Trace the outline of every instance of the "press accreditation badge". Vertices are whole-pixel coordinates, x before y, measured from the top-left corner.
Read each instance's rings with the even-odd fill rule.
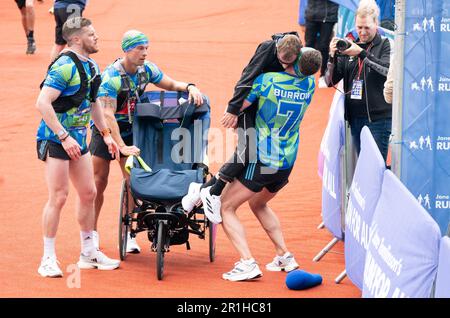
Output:
[[[364,80],[354,80],[352,84],[351,97],[351,99],[355,99],[360,100],[362,99],[363,81]]]

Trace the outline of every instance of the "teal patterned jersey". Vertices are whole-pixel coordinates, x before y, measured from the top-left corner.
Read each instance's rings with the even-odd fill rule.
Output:
[[[292,167],[296,159],[299,141],[299,127],[305,113],[311,101],[315,87],[314,76],[303,77],[299,77],[283,72],[261,74],[254,82],[252,89],[246,99],[247,101],[252,103],[258,100],[258,109],[256,115],[255,127],[257,132],[257,148],[258,160],[268,166],[281,170],[288,169]]]
[[[121,77],[119,71],[111,63],[104,71],[102,75],[102,82],[99,90],[98,97],[107,96],[116,100],[119,92],[120,92],[121,84]],[[163,72],[153,63],[145,61],[144,65],[146,76],[147,83],[151,83],[158,84],[162,80],[163,76]],[[131,96],[135,95],[137,89],[138,83],[138,72],[134,73],[136,74],[130,75],[128,73],[130,80]],[[116,112],[115,117],[118,122],[128,122],[128,108],[124,107],[123,111]]]
[[[62,56],[54,63],[48,72],[43,86],[51,87],[61,92],[60,96],[70,96],[76,94],[80,87],[80,77],[75,64],[69,56]],[[89,85],[87,92],[86,97],[78,108],[73,108],[65,113],[56,113],[57,118],[62,125],[79,144],[83,151],[87,146],[86,139],[87,127],[89,123],[91,106],[89,99],[90,89]],[[42,119],[37,132],[37,140],[49,140],[60,143],[58,138]],[[80,60],[85,70],[89,82],[92,77],[101,74],[98,65],[90,58],[90,62]],[[89,63],[93,63],[97,74],[91,74]]]

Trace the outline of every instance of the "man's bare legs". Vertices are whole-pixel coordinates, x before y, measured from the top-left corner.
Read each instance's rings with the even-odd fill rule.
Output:
[[[110,161],[104,159],[97,156],[92,156],[93,168],[94,173],[95,185],[97,190],[97,194],[95,200],[95,215],[94,230],[97,231],[98,221],[99,216],[103,205],[104,199],[104,192],[106,189],[108,182],[109,173],[110,169]]]
[[[78,195],[76,212],[81,231],[89,232],[94,230],[95,215],[94,210],[94,202],[96,195],[96,189],[93,177],[93,169],[90,157],[90,154],[85,154],[78,160],[71,160],[69,167],[70,179],[76,190]]]
[[[268,191],[264,188],[262,191],[254,195],[249,201],[249,205],[252,211],[255,215],[264,229],[267,234],[272,241],[274,245],[277,255],[282,256],[287,252],[287,249],[282,232],[280,223],[278,218],[271,208],[267,204],[271,199],[275,197],[276,193],[272,193]]]
[[[62,276],[62,272],[59,268],[56,261],[55,244],[55,239],[59,223],[61,211],[66,201],[69,190],[69,178],[70,178],[78,194],[76,212],[78,222],[80,226],[82,239],[82,252],[86,254],[91,254],[94,249],[92,233],[94,222],[94,200],[96,193],[95,186],[93,180],[92,166],[89,155],[84,155],[78,160],[65,160],[48,157],[45,162],[46,168],[46,177],[49,195],[49,198],[44,208],[43,215],[44,255],[41,265],[38,271],[43,276],[58,277]]]
[[[27,40],[27,49],[26,54],[34,54],[36,47],[34,36],[35,13],[34,9],[33,0],[26,0],[25,6],[20,9],[21,13],[21,17],[22,23]]]
[[[224,280],[234,281],[250,280],[262,276],[262,273],[253,257],[249,248],[245,233],[244,227],[236,215],[236,211],[238,207],[255,195],[256,194],[243,186],[239,181],[235,180],[226,187],[222,195],[221,213],[222,217],[222,223],[224,231],[240,255],[240,260],[236,262],[234,268],[230,271],[221,275]]]
[[[280,223],[276,215],[273,211],[267,204],[277,193],[271,193],[264,188],[261,192],[257,193],[251,191],[238,181],[235,181],[226,187],[222,196],[222,211],[223,227],[225,232],[243,259],[250,259],[251,255],[245,235],[245,231],[236,214],[237,208],[245,202],[249,200],[249,205],[255,215],[274,244],[277,255],[283,255],[287,250],[281,229]]]
[[[224,189],[221,199],[221,212],[223,229],[225,233],[239,254],[241,259],[246,260],[251,259],[252,255],[250,251],[246,237],[245,230],[236,213],[237,208],[256,194],[241,184],[239,181],[235,180]]]
[[[92,156],[93,165],[94,169],[94,173],[95,185],[97,190],[97,194],[95,200],[95,217],[94,228],[96,240],[96,244],[98,244],[99,237],[97,232],[98,226],[98,221],[104,201],[104,193],[107,187],[111,161],[101,158],[97,156]],[[134,253],[139,253],[140,249],[135,240],[129,237],[127,241],[127,251]],[[129,185],[129,176],[124,168],[127,157],[121,157],[120,160],[120,165],[122,173],[123,178],[127,180],[127,184]],[[130,191],[128,191],[128,212],[132,211],[134,207],[134,201]]]
[[[255,262],[250,251],[243,226],[236,215],[237,208],[247,200],[251,209],[261,224],[274,245],[276,253],[276,256],[272,262],[266,265],[266,269],[270,271],[290,271],[298,267],[293,255],[289,253],[284,240],[279,220],[275,213],[267,204],[272,199],[276,196],[276,193],[271,193],[265,188],[260,192],[256,193],[251,191],[238,181],[236,180],[226,187],[222,195],[222,206],[221,211],[224,231],[240,255],[241,259],[240,263],[231,271],[223,275],[224,279],[235,281],[250,279],[257,277],[261,275],[260,269],[254,266]]]
[[[77,193],[77,200],[76,213],[78,222],[80,226],[81,252],[80,260],[77,265],[81,268],[95,268],[109,270],[117,268],[121,262],[110,259],[95,248],[93,240],[93,232],[95,219],[94,202],[96,195],[96,190],[93,175],[93,171],[90,154],[86,154],[77,160],[65,160],[47,157],[46,162],[46,177],[49,195],[49,199],[44,208],[43,215],[44,255],[38,270],[39,274],[45,277],[62,277],[62,272],[57,263],[55,251],[55,239],[59,223],[60,215],[62,209],[67,199],[69,186],[69,177]]]
[[[61,211],[67,199],[69,188],[69,161],[48,157],[45,162],[46,172],[46,178],[49,195],[49,198],[43,210],[43,224],[42,222],[44,236],[48,238],[55,238],[59,222]]]

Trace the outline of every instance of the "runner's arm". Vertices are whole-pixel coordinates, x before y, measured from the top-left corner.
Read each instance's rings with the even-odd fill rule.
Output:
[[[65,129],[59,121],[53,108],[52,103],[61,95],[61,91],[51,87],[47,86],[43,86],[38,97],[36,104],[37,108],[41,114],[43,119],[48,127],[57,135],[59,131]]]
[[[75,160],[81,158],[81,147],[75,139],[71,137],[67,131],[63,136],[59,136],[59,132],[65,130],[63,126],[59,121],[53,108],[52,103],[61,95],[61,91],[51,87],[47,86],[43,86],[38,97],[36,104],[37,108],[41,114],[43,119],[46,124],[54,133],[58,138],[63,137],[61,140],[61,144],[64,149],[71,159]]]
[[[189,100],[192,101],[198,106],[202,105],[203,101],[203,97],[200,91],[197,87],[193,85],[189,85],[189,89],[188,87],[188,83],[177,81],[173,79],[166,75],[163,75],[163,77],[159,83],[155,83],[156,87],[162,88],[166,90],[177,91],[185,91],[189,93]]]
[[[107,121],[105,120],[105,116],[102,104],[98,98],[97,101],[91,104],[91,112],[92,118],[95,124],[99,131],[103,131],[109,128],[112,131],[110,127],[107,125]],[[103,139],[108,148],[109,153],[114,156],[115,159],[120,160],[119,148],[117,144],[112,137],[110,133],[103,136]]]
[[[117,99],[105,96],[99,98],[103,106],[104,110],[105,119],[108,126],[111,130],[111,135],[113,139],[117,144],[121,153],[126,156],[133,155],[140,155],[140,149],[134,146],[127,146],[123,140],[120,134],[120,129],[117,121],[115,115],[117,108]]]

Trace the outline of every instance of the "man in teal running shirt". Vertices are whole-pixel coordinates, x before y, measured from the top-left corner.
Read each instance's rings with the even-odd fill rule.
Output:
[[[80,226],[81,254],[77,264],[79,268],[89,269],[112,270],[119,267],[120,261],[109,258],[95,247],[93,238],[94,220],[94,201],[96,194],[92,164],[86,141],[87,128],[91,115],[94,123],[101,133],[109,153],[118,159],[119,150],[110,133],[105,121],[102,106],[96,98],[100,81],[98,65],[88,55],[98,52],[97,35],[89,19],[79,18],[69,18],[63,26],[63,35],[68,43],[68,50],[64,51],[50,66],[46,77],[42,84],[36,106],[42,116],[37,135],[37,150],[38,158],[45,162],[46,175],[49,197],[43,212],[44,252],[38,272],[42,277],[60,277],[64,274],[59,267],[55,251],[55,240],[61,212],[68,196],[70,179],[77,193],[77,219]]]
[[[311,101],[315,87],[314,76],[299,77],[294,70],[294,65],[286,64],[284,72],[262,74],[255,81],[251,91],[244,103],[243,108],[250,106],[254,101],[258,100],[258,106],[255,125],[256,133],[256,161],[248,164],[242,174],[224,190],[221,200],[221,214],[224,230],[233,245],[240,255],[240,259],[231,271],[223,274],[223,279],[233,281],[251,280],[263,275],[252,255],[248,246],[243,227],[236,215],[236,211],[243,203],[248,201],[251,208],[273,243],[277,254],[272,262],[266,265],[266,271],[290,271],[296,269],[298,265],[293,256],[286,247],[278,218],[267,204],[287,184],[297,156],[299,140],[299,127],[305,113]],[[316,67],[321,64],[321,53],[315,50],[310,50],[308,54],[312,66]],[[292,37],[292,47],[294,51],[297,37]]]

